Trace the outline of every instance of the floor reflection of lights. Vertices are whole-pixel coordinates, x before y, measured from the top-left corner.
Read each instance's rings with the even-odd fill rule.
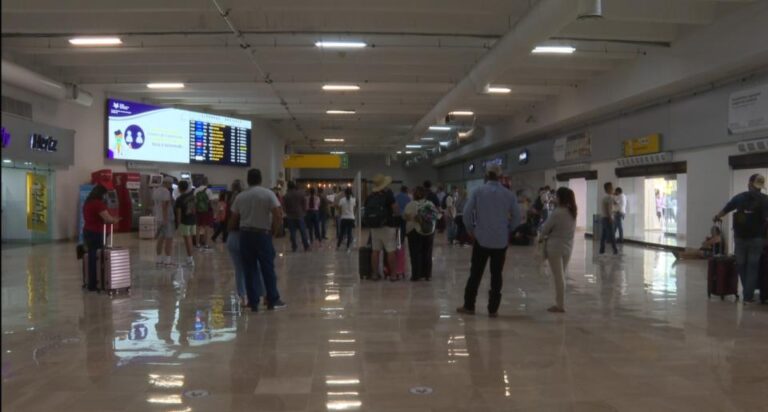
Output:
[[[182,399],[181,395],[177,394],[168,394],[166,395],[150,395],[147,399],[147,403],[158,404],[182,404]]]
[[[185,375],[177,375],[155,374],[149,374],[149,383],[155,387],[164,389],[169,388],[178,388],[183,387]]]

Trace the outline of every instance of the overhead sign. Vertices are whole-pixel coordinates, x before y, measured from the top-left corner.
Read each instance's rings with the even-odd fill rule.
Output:
[[[488,166],[492,165],[496,165],[502,168],[503,170],[506,166],[507,162],[507,155],[505,154],[506,155],[496,157],[491,159],[483,160],[482,165],[484,170],[488,168]]]
[[[558,162],[570,160],[582,159],[591,157],[591,136],[587,133],[580,133],[577,134],[557,139],[554,144],[553,153],[554,160]]]
[[[623,151],[624,157],[638,156],[643,155],[653,154],[661,152],[661,135],[658,133],[653,134],[633,139],[628,139],[623,142]]]
[[[284,156],[283,167],[287,169],[332,169],[349,168],[349,163],[348,157],[346,154],[342,155],[320,154],[293,154]]]
[[[3,159],[30,162],[49,165],[61,165],[68,166],[74,164],[74,131],[37,123],[24,118],[9,114],[2,113],[2,137]]]
[[[737,92],[730,95],[729,106],[729,117],[728,130],[729,134],[735,134],[744,133],[762,130],[768,130],[768,84]]]
[[[48,232],[48,187],[47,176],[30,172],[27,175],[27,200],[26,204],[27,218],[27,229],[32,231],[41,232]]]

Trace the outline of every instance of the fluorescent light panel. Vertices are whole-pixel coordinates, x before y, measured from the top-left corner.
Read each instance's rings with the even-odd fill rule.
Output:
[[[363,42],[345,41],[319,41],[315,43],[315,47],[324,48],[363,48],[367,46],[367,44]]]
[[[76,46],[101,46],[118,45],[122,44],[121,38],[116,37],[77,37],[69,39],[69,43]]]
[[[536,46],[532,51],[532,53],[541,54],[572,54],[576,49],[570,46]]]
[[[334,84],[325,84],[327,85],[323,85],[322,89],[326,91],[356,91],[360,90],[360,87],[356,85]]]
[[[439,142],[440,146],[446,147],[450,145],[450,142],[444,141]]]
[[[494,94],[506,94],[511,93],[511,89],[507,87],[493,86],[488,86],[486,90],[487,93]]]
[[[327,110],[326,113],[329,114],[354,114],[357,112],[354,110],[339,110],[333,109],[335,110]]]
[[[408,148],[413,149],[418,149],[422,148],[422,145],[414,144],[409,144],[404,147]]]
[[[421,140],[424,141],[433,141],[436,139],[433,137],[422,137]]]
[[[185,83],[150,83],[146,85],[150,89],[181,89],[185,87]]]
[[[434,131],[450,131],[451,129],[451,127],[447,126],[431,126],[430,125],[429,130]]]
[[[459,116],[473,116],[475,112],[471,111],[453,111],[449,113],[450,115]]]
[[[339,155],[345,154],[347,152],[341,151],[331,151],[330,154]]]
[[[346,140],[342,138],[325,138],[324,141],[327,142],[343,142]]]

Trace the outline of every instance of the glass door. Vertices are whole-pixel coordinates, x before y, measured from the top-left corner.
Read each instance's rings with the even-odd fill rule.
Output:
[[[678,188],[676,175],[669,177],[659,177],[645,178],[644,184],[645,198],[650,200],[645,202],[644,221],[644,225],[645,229],[648,234],[656,234],[661,237],[665,235],[676,235],[678,230]]]

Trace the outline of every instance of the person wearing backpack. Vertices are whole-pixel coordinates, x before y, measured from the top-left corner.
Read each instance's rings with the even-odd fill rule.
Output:
[[[363,224],[370,229],[370,235],[372,251],[371,256],[371,263],[372,267],[371,280],[380,280],[382,276],[378,272],[379,254],[382,250],[386,253],[386,257],[390,268],[396,268],[396,233],[398,224],[395,217],[400,213],[393,192],[388,188],[392,180],[391,177],[378,174],[372,179],[373,191],[368,196],[365,202],[365,207],[363,215]]]
[[[194,200],[197,218],[197,222],[198,247],[205,251],[212,250],[208,242],[209,233],[213,225],[214,217],[211,199],[215,198],[208,186],[208,177],[203,177],[201,186],[194,190]]]
[[[180,181],[178,187],[180,194],[176,200],[174,206],[175,212],[176,226],[180,232],[183,238],[187,255],[187,265],[194,268],[193,249],[192,238],[196,232],[196,211],[194,195],[189,189],[189,181]]]
[[[759,174],[753,174],[749,179],[748,190],[733,197],[714,218],[714,222],[719,222],[727,214],[734,211],[733,222],[736,262],[737,268],[742,284],[744,303],[754,303],[754,293],[759,280],[760,258],[768,231],[768,196],[761,191],[765,188],[765,177]]]
[[[414,191],[414,200],[407,205],[403,213],[406,222],[406,226],[412,273],[411,277],[411,281],[418,281],[421,279],[430,280],[432,273],[432,261],[433,247],[437,220],[441,218],[438,210],[430,201],[426,200],[426,190],[422,187],[417,187]]]

